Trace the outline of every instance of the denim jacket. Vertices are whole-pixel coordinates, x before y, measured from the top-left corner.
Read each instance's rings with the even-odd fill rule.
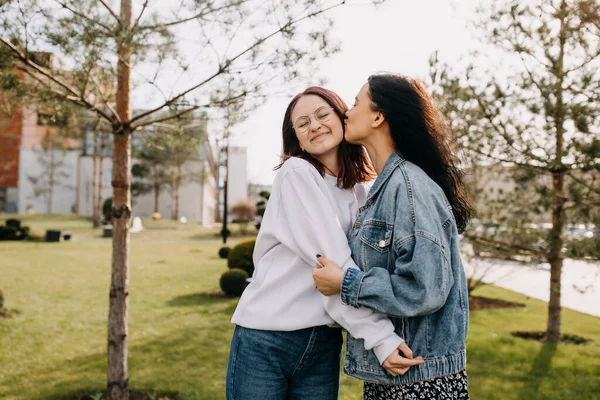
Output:
[[[395,152],[390,157],[370,190],[365,205],[361,207],[349,238],[353,258],[360,269],[349,269],[344,273],[341,289],[342,303],[354,307],[363,306],[388,315],[396,328],[396,333],[405,339],[415,356],[423,356],[426,363],[410,368],[405,375],[393,377],[382,368],[372,351],[365,351],[363,341],[348,336],[344,370],[347,375],[366,381],[389,384],[400,384],[416,382],[456,373],[466,368],[466,352],[465,343],[468,327],[468,301],[466,279],[459,252],[459,237],[451,207],[441,188],[420,168]]]

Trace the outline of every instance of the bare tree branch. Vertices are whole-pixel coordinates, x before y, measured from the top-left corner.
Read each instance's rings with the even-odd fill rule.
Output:
[[[516,251],[520,254],[542,256],[546,259],[547,255],[546,252],[542,249],[528,247],[514,242],[508,242],[501,240],[487,238],[479,236],[472,234],[463,234],[465,239],[469,240],[473,243],[478,243],[483,245],[494,249],[500,251]]]
[[[171,105],[181,98],[209,82],[226,71],[229,66],[238,59],[255,48],[259,46],[271,38],[282,32],[286,29],[295,24],[302,21],[316,16],[345,4],[346,0],[340,2],[331,6],[306,15],[295,20],[290,21],[272,33],[258,40],[254,44],[230,59],[226,61],[224,65],[221,65],[217,71],[203,81],[192,87],[182,92],[156,108],[149,110],[131,119],[131,124],[132,123],[151,114]]]
[[[116,20],[119,24],[120,26],[121,24],[121,20],[120,18],[111,8],[104,0],[99,0],[99,1],[109,12]]]
[[[237,7],[244,3],[247,0],[239,0],[238,2],[232,3],[221,7],[215,8],[210,8],[210,5],[206,7],[199,13],[187,18],[181,20],[173,21],[158,25],[152,25],[140,26],[140,30],[153,30],[159,28],[176,26],[185,23],[192,21],[192,20],[201,19],[212,13],[224,10],[230,8]]]
[[[197,105],[177,113],[153,120],[141,123],[134,126],[133,127],[134,130],[138,130],[145,126],[170,120],[182,116],[191,112],[202,108],[219,107],[225,104],[242,98],[246,96],[248,92],[243,92],[238,95],[220,101],[214,102],[209,103],[201,105]]]
[[[64,2],[59,0],[54,0],[55,2],[72,13],[83,19],[96,25],[98,25],[104,28],[108,33],[112,33],[113,29],[97,20],[95,20],[76,10],[72,8]]]
[[[146,9],[149,2],[149,0],[146,0],[143,5],[141,10],[133,25],[132,31],[134,31],[136,30],[143,15]]]

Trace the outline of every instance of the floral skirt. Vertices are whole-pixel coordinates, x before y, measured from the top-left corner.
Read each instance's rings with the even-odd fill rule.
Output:
[[[466,370],[453,374],[425,381],[401,385],[389,385],[365,382],[364,385],[364,400],[423,400],[427,399],[442,400],[469,400],[468,387],[468,382]]]

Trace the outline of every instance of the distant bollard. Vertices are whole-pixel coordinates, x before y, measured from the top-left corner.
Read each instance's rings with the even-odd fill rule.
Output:
[[[61,236],[61,231],[49,230],[46,231],[45,241],[48,242],[60,242]]]
[[[113,229],[112,225],[104,225],[103,230],[103,237],[106,238],[111,238],[112,236]]]

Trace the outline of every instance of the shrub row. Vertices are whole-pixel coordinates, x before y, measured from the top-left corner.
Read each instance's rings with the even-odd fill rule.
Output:
[[[28,238],[30,234],[30,227],[22,226],[20,220],[14,219],[7,219],[4,226],[0,226],[0,241],[15,240],[24,240]]]

